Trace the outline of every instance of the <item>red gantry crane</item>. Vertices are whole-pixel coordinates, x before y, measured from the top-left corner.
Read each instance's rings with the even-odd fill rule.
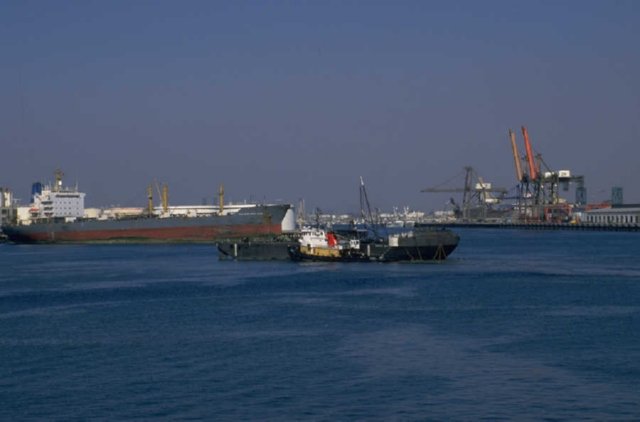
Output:
[[[515,164],[516,176],[519,182],[518,211],[520,219],[539,221],[541,220],[548,221],[554,220],[570,213],[568,204],[564,203],[559,196],[559,186],[562,185],[567,191],[569,182],[576,182],[576,204],[581,205],[586,201],[586,193],[583,176],[572,176],[569,170],[554,171],[549,168],[539,153],[535,156],[526,126],[521,127],[524,140],[525,150],[525,157],[520,157],[516,143],[516,137],[514,131],[508,130]],[[524,159],[528,166],[527,171],[521,166]],[[546,172],[541,172],[541,164],[545,166]]]

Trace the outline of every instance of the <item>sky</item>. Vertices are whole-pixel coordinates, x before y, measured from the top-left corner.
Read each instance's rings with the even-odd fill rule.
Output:
[[[471,165],[484,180],[508,189],[517,185],[508,131],[517,130],[519,148],[524,151],[520,127],[526,125],[534,148],[551,168],[584,175],[589,203],[610,199],[612,186],[623,186],[625,202],[640,203],[640,1],[497,1],[331,1],[142,1],[44,1],[6,0],[0,3],[0,183],[26,204],[32,182],[52,180],[55,169],[63,169],[66,184],[77,184],[87,194],[86,206],[144,206],[149,183],[168,184],[171,204],[213,203],[220,184],[224,185],[226,201],[298,202],[302,198],[308,210],[317,207],[327,212],[356,212],[359,208],[359,177],[363,176],[372,205],[383,210],[406,206],[426,212],[443,208],[451,194],[420,193],[421,189],[452,181],[445,187],[463,187],[462,168]]]

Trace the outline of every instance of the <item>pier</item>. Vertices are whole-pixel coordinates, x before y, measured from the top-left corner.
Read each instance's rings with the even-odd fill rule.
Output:
[[[452,222],[448,223],[420,223],[420,225],[429,227],[464,228],[493,229],[509,229],[532,230],[562,230],[585,231],[613,231],[636,232],[640,231],[640,225],[636,224],[605,224],[583,223],[548,223],[544,222],[532,223],[518,223],[496,222]]]

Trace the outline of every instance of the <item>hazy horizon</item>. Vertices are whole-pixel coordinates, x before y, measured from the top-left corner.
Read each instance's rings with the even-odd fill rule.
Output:
[[[0,5],[0,32],[3,46],[0,58],[0,143],[0,186],[10,188],[25,204],[33,181],[52,181],[54,169],[63,169],[67,186],[77,184],[86,194],[87,206],[144,206],[149,183],[167,183],[172,204],[213,203],[223,183],[228,201],[298,202],[303,197],[308,210],[317,207],[328,212],[357,211],[359,178],[364,177],[372,204],[383,210],[407,206],[424,212],[443,208],[447,198],[461,194],[427,194],[419,191],[451,179],[469,165],[495,186],[511,188],[517,184],[507,130],[515,130],[522,148],[521,125],[527,126],[534,149],[553,170],[570,169],[574,175],[584,175],[590,203],[609,199],[612,186],[623,186],[625,203],[640,203],[638,156],[640,152],[640,49],[640,3],[633,1],[550,1],[528,2],[496,1],[342,1],[304,2],[287,1],[85,2],[8,1]]]

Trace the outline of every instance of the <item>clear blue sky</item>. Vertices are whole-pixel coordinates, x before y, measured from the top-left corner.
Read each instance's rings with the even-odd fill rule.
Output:
[[[12,188],[17,196],[26,200],[32,181],[49,181],[55,168],[63,168],[68,183],[78,182],[90,205],[144,205],[146,185],[155,179],[169,184],[172,204],[212,201],[220,183],[224,183],[228,200],[306,200],[307,206],[338,211],[358,210],[358,176],[364,176],[373,204],[384,209],[406,205],[427,211],[440,208],[448,196],[419,193],[422,188],[439,184],[472,164],[486,180],[508,188],[516,184],[507,130],[527,126],[535,149],[552,168],[585,175],[590,201],[609,199],[611,186],[624,186],[626,202],[640,202],[640,1],[70,1],[17,1],[0,3],[0,185]]]

